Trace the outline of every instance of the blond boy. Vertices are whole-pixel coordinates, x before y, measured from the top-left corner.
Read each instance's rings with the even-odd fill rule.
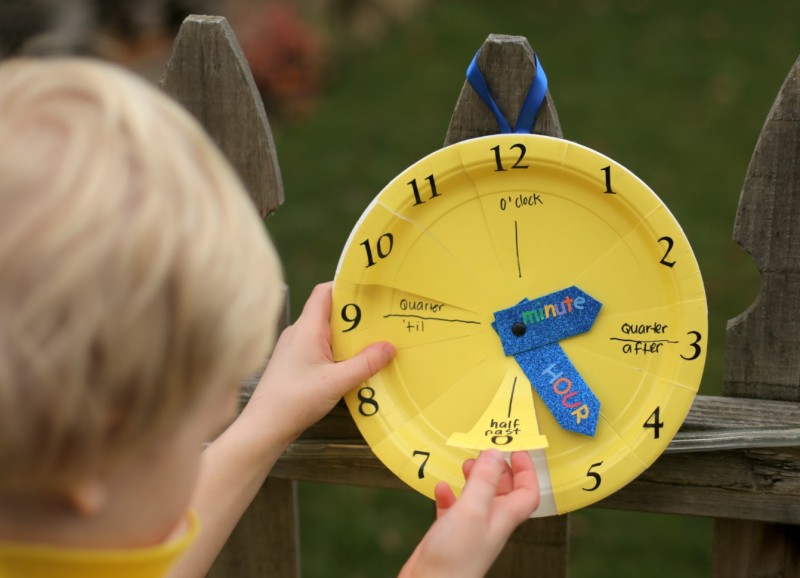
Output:
[[[239,382],[257,368],[273,344],[283,290],[279,260],[250,201],[229,165],[194,121],[167,97],[129,73],[94,60],[11,60],[0,65],[0,577],[203,576],[280,454],[302,431],[329,411],[342,395],[390,362],[395,352],[389,343],[376,343],[346,362],[332,362],[329,342],[330,284],[316,287],[298,321],[281,335],[257,389],[243,412],[234,420]],[[436,490],[440,516],[401,572],[403,576],[482,576],[513,529],[539,504],[535,473],[526,454],[513,455],[511,467],[495,452],[465,465],[468,485],[458,501],[445,484]],[[217,439],[201,453],[204,441]]]

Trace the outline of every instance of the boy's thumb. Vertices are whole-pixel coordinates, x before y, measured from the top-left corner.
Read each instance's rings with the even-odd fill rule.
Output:
[[[378,342],[370,345],[354,356],[349,359],[340,362],[336,364],[336,369],[342,381],[349,384],[349,389],[362,383],[388,365],[396,355],[396,349],[392,344],[387,342]]]

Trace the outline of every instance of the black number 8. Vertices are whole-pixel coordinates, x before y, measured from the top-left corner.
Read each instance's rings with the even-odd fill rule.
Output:
[[[369,417],[378,413],[379,406],[376,400],[374,399],[375,391],[372,387],[364,386],[358,391],[359,407],[359,413],[365,417]]]

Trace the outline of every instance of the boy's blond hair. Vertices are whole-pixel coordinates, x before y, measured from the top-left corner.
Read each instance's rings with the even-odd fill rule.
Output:
[[[273,341],[283,288],[278,258],[261,221],[236,175],[194,119],[164,95],[130,73],[96,61],[66,58],[45,60],[21,59],[0,64],[0,491],[60,489],[96,469],[107,467],[146,439],[164,432],[210,388],[230,387],[258,367]]]

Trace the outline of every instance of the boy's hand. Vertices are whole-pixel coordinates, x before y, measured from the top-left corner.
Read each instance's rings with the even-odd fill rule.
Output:
[[[384,342],[372,344],[350,359],[334,363],[331,350],[331,338],[330,317],[332,293],[332,283],[325,283],[315,287],[297,321],[283,331],[279,338],[265,372],[245,411],[264,411],[265,417],[278,422],[288,436],[287,443],[330,411],[343,395],[385,367],[394,358],[395,350],[391,344]]]
[[[526,452],[512,452],[510,468],[498,450],[490,450],[481,453],[477,460],[468,460],[463,466],[467,481],[461,497],[457,499],[448,485],[441,482],[436,488],[437,519],[426,534],[400,573],[400,578],[438,577],[478,578],[485,575],[500,552],[514,529],[531,515],[539,505],[540,494],[537,476],[531,459]]]

